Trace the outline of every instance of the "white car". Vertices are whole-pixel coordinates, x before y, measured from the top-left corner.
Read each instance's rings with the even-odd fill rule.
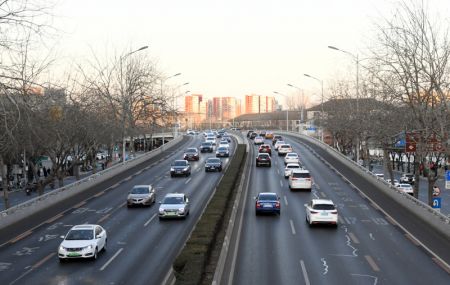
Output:
[[[189,200],[185,194],[181,193],[168,193],[160,203],[159,212],[159,219],[172,218],[186,218],[189,214],[190,209],[190,205]]]
[[[216,138],[214,137],[207,137],[205,140],[205,142],[209,142],[212,143],[213,146],[216,146]]]
[[[393,179],[393,183],[395,183],[393,185],[397,187],[399,185],[399,181],[397,179]],[[386,182],[391,185],[392,185],[391,180],[392,179],[386,179]]]
[[[289,184],[289,189],[293,190],[294,189],[305,189],[311,191],[312,185],[312,179],[309,171],[304,169],[293,169],[291,170],[291,174],[289,177],[288,186]]]
[[[294,152],[289,152],[291,153],[287,153],[284,159],[284,164],[286,165],[290,163],[295,163],[299,164],[300,163],[298,154]]]
[[[225,147],[229,148],[229,144],[228,141],[223,141],[223,140],[219,142],[219,147]]]
[[[258,136],[254,138],[254,144],[256,145],[260,144],[264,144],[264,137],[260,136]]]
[[[286,155],[286,154],[291,152],[293,151],[292,148],[290,144],[283,144],[278,147],[278,154],[279,156]]]
[[[97,259],[98,253],[103,250],[106,250],[107,242],[107,235],[106,230],[99,225],[91,224],[85,224],[83,225],[76,225],[71,228],[65,237],[61,236],[64,239],[58,249],[58,257],[61,262],[67,259],[76,258],[88,258]]]
[[[306,222],[311,226],[314,224],[331,224],[337,226],[338,220],[338,212],[332,200],[324,199],[312,199],[309,203],[305,204],[306,218]]]
[[[401,191],[405,193],[410,195],[414,195],[413,187],[409,184],[405,183],[401,183],[397,185],[397,188]]]
[[[284,172],[284,176],[286,179],[290,176],[293,169],[301,169],[301,168],[300,164],[296,163],[288,163],[285,167]]]
[[[275,150],[278,151],[278,147],[283,144],[286,144],[286,142],[281,140],[277,140],[274,146]]]

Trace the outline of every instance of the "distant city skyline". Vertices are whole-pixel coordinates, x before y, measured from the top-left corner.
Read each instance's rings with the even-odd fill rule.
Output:
[[[304,0],[262,1],[251,0],[243,1],[232,0],[212,1],[208,0],[186,1],[181,0],[157,1],[130,0],[126,2],[114,0],[79,1],[61,0],[56,3],[54,25],[63,33],[53,44],[65,62],[78,62],[92,57],[92,52],[110,57],[116,52],[148,45],[148,49],[143,51],[156,61],[161,70],[168,75],[179,73],[183,74],[170,80],[170,85],[177,86],[186,82],[190,84],[179,89],[181,95],[188,89],[193,94],[203,94],[204,98],[223,97],[233,97],[243,100],[248,93],[273,96],[286,108],[286,98],[272,94],[276,91],[292,97],[299,96],[301,91],[287,87],[287,83],[295,84],[303,90],[309,105],[320,103],[320,88],[319,83],[303,76],[305,72],[324,81],[325,97],[334,80],[341,78],[353,78],[355,72],[354,63],[348,55],[328,49],[329,44],[356,54],[363,54],[373,41],[374,23],[380,23],[383,18],[390,19],[398,1],[390,0],[328,0],[308,1]],[[439,14],[449,15],[450,1],[434,0],[428,2],[431,10],[439,6]],[[68,64],[58,64],[69,68]]]

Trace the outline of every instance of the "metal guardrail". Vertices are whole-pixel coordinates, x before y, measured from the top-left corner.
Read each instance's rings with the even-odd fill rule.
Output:
[[[40,196],[30,199],[27,201],[0,212],[0,224],[7,217],[24,210],[29,209],[43,202],[55,197],[59,196],[63,193],[71,192],[76,193],[85,189],[81,189],[91,187],[98,183],[102,182],[108,178],[126,170],[164,151],[164,149],[176,143],[182,139],[181,135],[161,147],[129,160],[114,165],[106,169],[69,184],[46,193]]]
[[[319,146],[326,149],[326,151],[332,152],[336,155],[350,164],[355,168],[374,178],[379,181],[385,186],[389,187],[390,190],[394,190],[396,194],[400,195],[404,198],[435,216],[440,220],[446,224],[450,224],[450,218],[444,214],[434,209],[427,204],[420,200],[414,197],[399,190],[395,187],[393,185],[389,184],[383,179],[377,176],[366,168],[360,165],[335,149],[324,143],[315,138],[303,135],[297,133],[279,132],[280,133],[284,133],[290,135],[296,136],[301,138],[305,138]],[[312,152],[316,152],[313,149],[306,145]]]

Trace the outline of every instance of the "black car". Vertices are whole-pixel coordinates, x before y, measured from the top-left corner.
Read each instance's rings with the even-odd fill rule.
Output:
[[[274,144],[279,140],[283,140],[283,137],[280,135],[274,135],[273,139],[272,140],[272,145],[276,145]]]
[[[253,138],[257,137],[258,134],[256,132],[252,132],[249,137],[251,139],[255,139]]]
[[[184,160],[191,161],[198,161],[199,159],[199,153],[197,148],[188,148],[185,152],[183,158]]]
[[[191,167],[188,161],[186,160],[176,160],[172,163],[170,171],[171,177],[178,176],[183,176],[183,175],[187,177],[188,176],[191,174]]]
[[[200,152],[203,153],[207,152],[212,153],[213,151],[213,146],[211,142],[203,142],[200,147]]]
[[[262,165],[266,165],[270,167],[271,167],[271,159],[269,154],[267,153],[259,153],[257,157],[256,158],[256,166],[258,167]]]
[[[230,156],[229,149],[228,147],[224,146],[220,147],[218,147],[216,151],[216,157],[228,157]]]
[[[220,158],[208,158],[205,163],[205,172],[213,171],[217,171],[221,172],[222,170],[222,162]]]

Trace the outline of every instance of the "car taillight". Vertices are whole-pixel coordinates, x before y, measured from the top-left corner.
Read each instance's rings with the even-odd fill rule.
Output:
[[[311,214],[317,214],[319,212],[315,211],[310,211]]]
[[[275,206],[276,208],[280,208],[280,202],[277,201]]]
[[[306,181],[311,181],[311,178],[306,178]]]
[[[258,201],[256,204],[257,209],[258,208],[262,207],[261,206],[261,205]]]
[[[331,211],[331,214],[337,214],[339,212],[335,211]]]
[[[298,180],[300,179],[296,178],[292,177],[291,180]]]

